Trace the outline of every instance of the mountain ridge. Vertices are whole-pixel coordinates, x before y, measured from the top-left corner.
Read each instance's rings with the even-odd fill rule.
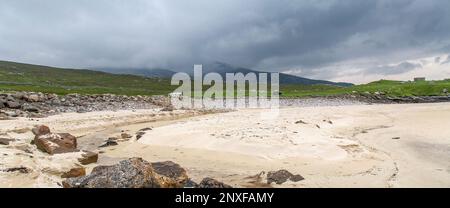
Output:
[[[137,75],[149,77],[166,78],[171,78],[171,76],[178,72],[168,69],[159,68],[151,69],[115,68],[109,69],[106,68],[102,69],[98,69],[104,72]],[[315,85],[331,85],[344,87],[353,86],[353,83],[339,82],[335,82],[324,80],[319,80],[306,78],[288,74],[284,73],[279,73],[279,84],[292,84]],[[259,71],[242,67],[237,67],[226,63],[220,62],[212,62],[214,63],[204,64],[203,67],[203,74],[211,73],[214,72],[219,74],[223,77],[225,77],[226,73],[243,73],[244,75],[248,73],[269,73],[271,72]],[[191,72],[187,74],[193,75],[193,73]]]

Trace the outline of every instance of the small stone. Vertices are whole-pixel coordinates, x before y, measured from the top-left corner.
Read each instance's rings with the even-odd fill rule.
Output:
[[[307,123],[301,120],[297,121],[296,120],[295,124],[307,124]]]
[[[9,145],[9,142],[14,141],[15,141],[15,139],[1,138],[0,139],[0,145]]]
[[[146,128],[141,129],[138,131],[148,131],[153,129],[149,127],[148,127]]]
[[[84,167],[79,167],[77,168],[73,168],[69,170],[69,171],[62,174],[61,177],[62,178],[73,178],[83,176],[87,175],[86,174],[86,172]]]
[[[119,144],[115,141],[111,140],[107,140],[104,144],[99,146],[101,148],[111,146],[115,146]]]
[[[78,161],[83,165],[91,164],[92,163],[96,163],[98,160],[98,154],[93,152],[87,151],[83,151],[86,153],[82,154],[82,158],[79,158]]]
[[[35,126],[32,130],[32,133],[36,136],[38,136],[47,134],[51,133],[49,127],[44,125],[37,125],[39,126]]]
[[[28,167],[24,167],[20,166],[22,167],[17,167],[9,168],[2,170],[5,172],[18,172],[26,174],[31,172],[31,169],[27,168]]]
[[[12,109],[17,109],[21,108],[21,104],[19,102],[13,101],[7,101],[6,104],[6,106]]]
[[[163,108],[162,107],[161,111],[173,111],[174,109],[174,107],[172,106],[167,106]]]
[[[40,99],[39,95],[35,94],[31,94],[31,95],[26,96],[26,100],[30,102],[36,102],[40,101]]]
[[[137,132],[136,135],[136,140],[138,140],[146,133],[144,132]]]
[[[267,183],[270,184],[273,182],[274,182],[277,184],[281,184],[287,181],[288,180],[290,180],[294,182],[297,182],[301,180],[304,180],[304,178],[300,175],[299,174],[295,175],[286,170],[282,169],[284,170],[272,171],[268,172],[267,175]]]
[[[400,137],[394,137],[391,139],[396,140],[400,139]]]
[[[39,109],[37,107],[28,105],[29,106],[24,107],[23,110],[30,112],[35,112],[35,113],[39,112]]]
[[[132,138],[132,135],[131,135],[127,133],[121,133],[121,136],[123,139]]]

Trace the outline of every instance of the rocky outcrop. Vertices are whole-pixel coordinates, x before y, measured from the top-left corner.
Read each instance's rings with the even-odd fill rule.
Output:
[[[68,133],[51,133],[49,127],[40,125],[42,126],[36,126],[32,131],[35,136],[34,143],[39,150],[46,152],[52,155],[57,154],[77,151],[77,139],[72,135]]]
[[[8,110],[8,117],[14,117],[11,115],[27,117],[41,117],[66,112],[76,112],[80,113],[103,110],[145,109],[150,109],[164,107],[170,105],[169,100],[164,96],[131,96],[107,94],[97,95],[88,95],[72,94],[61,96],[49,93],[23,92],[17,92],[13,93],[6,93],[0,94],[0,109]]]
[[[272,171],[268,172],[267,175],[267,183],[270,184],[274,182],[277,184],[281,184],[287,181],[288,180],[292,180],[290,181],[297,182],[305,179],[300,175],[299,174],[295,175],[286,170],[282,169],[284,170]]]
[[[110,166],[98,166],[94,168],[90,174],[82,177],[74,178],[70,178],[62,182],[64,188],[161,188],[176,187],[177,181],[167,176],[158,174],[151,164],[141,158],[131,158],[119,162],[118,164]]]
[[[211,178],[207,177],[208,178],[204,178],[197,187],[198,188],[232,188],[232,186],[226,184]]]

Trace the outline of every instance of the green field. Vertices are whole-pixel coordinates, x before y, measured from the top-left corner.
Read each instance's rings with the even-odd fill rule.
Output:
[[[0,61],[0,91],[30,91],[61,94],[77,93],[84,94],[102,94],[106,93],[126,95],[166,95],[174,90],[178,86],[171,86],[168,79],[154,78],[149,78],[131,75],[121,75],[87,70],[55,68],[51,67]],[[443,95],[443,90],[446,89],[450,90],[450,80],[437,81],[406,82],[396,81],[382,80],[366,84],[347,87],[343,87],[324,85],[281,85],[280,88],[283,97],[326,96],[353,93],[380,92],[390,96],[400,97],[405,96],[420,96]]]
[[[384,80],[377,81],[366,84],[352,86],[350,87],[322,86],[298,86],[294,85],[282,86],[281,89],[283,96],[288,97],[322,96],[356,93],[374,93],[378,92],[392,97],[417,96],[429,96],[444,95],[443,90],[445,89],[450,90],[450,80],[433,81],[405,82],[400,81]]]

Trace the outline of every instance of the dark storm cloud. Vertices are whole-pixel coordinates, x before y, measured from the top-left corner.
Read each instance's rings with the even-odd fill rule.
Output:
[[[446,0],[344,0],[308,0],[296,1],[292,0],[272,1],[265,0],[193,1],[177,1],[157,0],[153,1],[97,0],[61,1],[55,0],[3,0],[0,9],[0,59],[4,59],[43,64],[72,67],[167,67],[176,70],[190,70],[191,64],[221,61],[235,65],[273,71],[302,68],[303,74],[339,74],[328,66],[329,71],[321,72],[318,68],[353,59],[370,59],[379,65],[391,61],[401,61],[415,56],[430,55],[440,52],[450,45],[450,1]],[[369,67],[377,74],[391,73],[389,68],[384,69]]]
[[[408,62],[402,62],[402,63],[394,65],[389,65],[372,67],[368,69],[366,69],[365,73],[368,74],[374,74],[389,75],[405,73],[406,72],[411,71],[418,68],[422,68],[422,65]]]

